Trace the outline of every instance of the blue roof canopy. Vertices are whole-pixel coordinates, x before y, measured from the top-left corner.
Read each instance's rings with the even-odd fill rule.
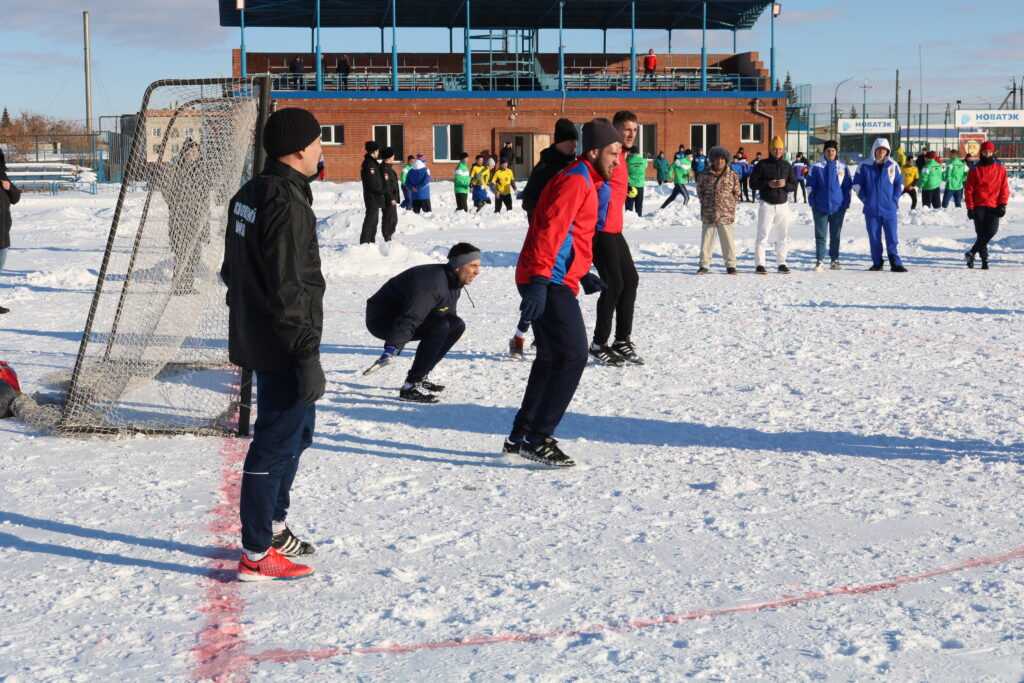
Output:
[[[471,22],[474,29],[559,29],[559,0],[516,0],[510,3],[478,2],[471,4]],[[636,28],[668,30],[701,29],[704,0],[636,0]],[[630,0],[566,0],[564,10],[565,29],[629,29],[631,25]],[[321,27],[390,27],[392,0],[320,0]],[[315,0],[246,0],[245,23],[247,27],[315,27]],[[421,0],[396,0],[397,26],[448,28],[464,26],[466,17],[466,0],[451,0],[447,2],[425,2]],[[708,0],[708,30],[749,30],[765,9],[771,6],[773,0]],[[240,26],[240,14],[236,8],[236,0],[219,0],[220,26],[235,27]]]

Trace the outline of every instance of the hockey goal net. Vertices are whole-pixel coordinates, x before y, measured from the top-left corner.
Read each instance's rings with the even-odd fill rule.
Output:
[[[117,200],[96,287],[58,427],[62,433],[225,433],[239,429],[238,411],[246,406],[244,373],[228,361],[228,313],[225,288],[219,277],[229,199],[262,163],[257,137],[270,100],[266,80],[254,83],[228,79],[161,80],[148,87],[136,120],[131,150]]]

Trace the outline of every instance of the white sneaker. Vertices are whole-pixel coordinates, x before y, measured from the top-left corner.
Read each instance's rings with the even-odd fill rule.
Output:
[[[815,266],[814,268],[814,272],[823,272],[825,268],[822,261],[817,261]]]

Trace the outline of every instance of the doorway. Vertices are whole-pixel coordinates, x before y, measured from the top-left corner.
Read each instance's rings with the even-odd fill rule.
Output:
[[[511,143],[513,152],[510,167],[517,179],[524,180],[528,177],[533,168],[534,162],[533,133],[500,133],[498,146],[499,150],[507,143]]]

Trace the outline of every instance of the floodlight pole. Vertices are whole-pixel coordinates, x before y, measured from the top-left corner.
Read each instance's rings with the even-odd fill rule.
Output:
[[[471,42],[471,0],[466,0],[465,6],[466,10],[466,15],[464,39],[464,49],[465,53],[464,60],[466,83],[466,88],[467,92],[471,92],[473,88],[472,85],[472,65]]]
[[[564,12],[565,0],[559,0],[559,89],[564,93],[566,88],[565,81],[565,67],[564,50],[565,46],[564,35]]]
[[[770,75],[772,87],[775,88],[776,76],[775,41],[775,18],[781,14],[781,3],[773,2],[771,9],[770,36]]]
[[[630,85],[632,93],[637,91],[637,61],[636,38],[636,4],[635,0],[631,0],[630,4],[631,8],[631,54],[630,58],[631,72]]]
[[[392,91],[397,93],[399,90],[398,69],[397,27],[396,0],[392,0],[391,6],[392,22],[392,48],[391,53]]]
[[[321,46],[321,0],[316,0],[315,14],[316,28],[316,87],[317,91],[323,91],[323,58]]]
[[[247,53],[245,39],[245,0],[237,0],[237,7],[240,13],[240,73],[242,81],[247,79]]]
[[[707,36],[707,21],[708,17],[707,4],[707,0],[703,0],[702,5],[702,37],[701,60],[701,91],[707,91],[707,48],[706,44]]]

